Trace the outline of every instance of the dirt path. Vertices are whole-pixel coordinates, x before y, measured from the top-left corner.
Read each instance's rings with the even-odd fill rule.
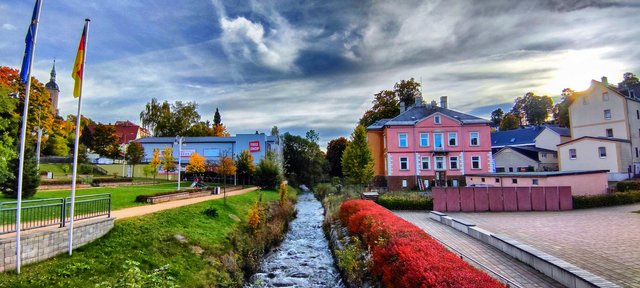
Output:
[[[221,194],[217,195],[213,195],[202,197],[179,200],[169,202],[165,202],[157,204],[134,207],[111,211],[111,217],[114,217],[118,219],[122,219],[149,214],[164,210],[171,209],[215,199],[219,199],[224,197],[224,195],[221,191]],[[258,189],[256,186],[251,188],[238,190],[227,192],[227,197],[244,194]]]

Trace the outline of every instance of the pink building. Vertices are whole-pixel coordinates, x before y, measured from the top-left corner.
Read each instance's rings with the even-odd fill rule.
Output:
[[[421,188],[436,186],[460,186],[465,184],[465,175],[471,173],[486,173],[492,170],[491,142],[489,121],[481,118],[448,109],[446,96],[442,96],[440,107],[435,105],[435,101],[426,105],[419,99],[416,104],[392,119],[383,119],[367,127],[369,136],[369,143],[374,154],[376,176],[385,176],[389,190]]]

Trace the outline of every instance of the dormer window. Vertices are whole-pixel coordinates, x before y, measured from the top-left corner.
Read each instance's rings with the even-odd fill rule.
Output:
[[[439,116],[435,116],[434,119],[434,123],[437,124],[441,124],[441,117]]]

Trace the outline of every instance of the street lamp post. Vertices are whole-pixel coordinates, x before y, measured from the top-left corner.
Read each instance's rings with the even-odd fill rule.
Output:
[[[37,143],[36,148],[37,152],[36,157],[36,170],[39,171],[40,158],[41,150],[41,141],[43,130],[43,128],[42,127],[38,127],[37,134]]]
[[[174,143],[177,143],[179,149],[178,158],[178,187],[178,191],[180,191],[181,179],[181,161],[182,155],[181,151],[182,149],[182,145],[184,137],[178,136],[176,136]]]

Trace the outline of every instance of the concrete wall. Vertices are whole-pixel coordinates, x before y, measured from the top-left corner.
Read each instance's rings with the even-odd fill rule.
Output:
[[[49,228],[27,232],[23,232],[21,242],[22,265],[33,263],[45,260],[68,251],[68,227],[63,228]],[[74,241],[73,245],[74,249],[85,245],[105,235],[113,228],[115,218],[100,218],[102,219],[87,220],[74,223]],[[0,237],[0,272],[10,270],[14,270],[16,266],[16,257],[15,253],[16,247],[15,234],[11,234]]]
[[[606,194],[608,185],[608,176],[606,172],[600,172],[596,173],[549,176],[521,175],[515,176],[516,175],[502,176],[498,175],[492,176],[466,176],[466,185],[483,185],[509,187],[526,187],[533,186],[533,179],[538,179],[538,186],[567,186],[571,187],[572,195],[593,195]],[[516,179],[518,183],[513,183],[512,179]]]

